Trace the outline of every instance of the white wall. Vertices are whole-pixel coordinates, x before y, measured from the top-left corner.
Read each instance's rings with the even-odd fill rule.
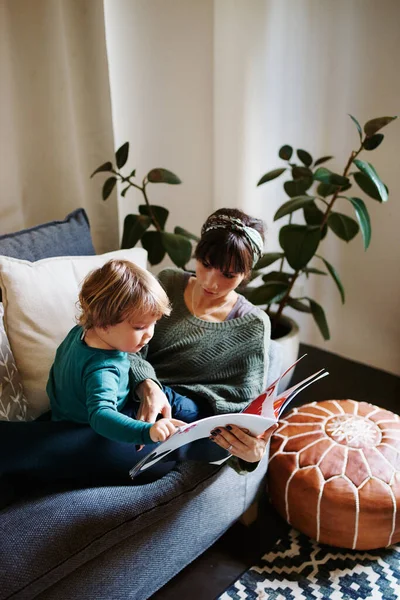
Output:
[[[159,0],[105,0],[106,32],[109,62],[114,130],[117,147],[125,141],[130,141],[131,148],[128,166],[136,169],[140,182],[151,168],[164,167],[176,173],[182,181],[182,185],[172,186],[161,184],[147,186],[150,203],[161,205],[171,211],[166,230],[172,231],[176,224],[198,234],[201,224],[212,210],[213,153],[212,132],[212,111],[213,1]],[[143,203],[142,192],[130,191],[125,199],[120,199],[120,222],[121,230],[125,215],[136,210],[138,204]]]
[[[198,232],[203,219],[217,206],[237,206],[266,220],[269,226],[268,250],[278,249],[277,235],[281,222],[273,224],[273,214],[285,198],[280,181],[256,189],[256,183],[263,173],[280,165],[276,151],[285,143],[310,151],[315,157],[331,153],[336,157],[329,166],[340,171],[358,140],[356,130],[347,113],[355,115],[362,123],[375,116],[394,115],[399,112],[400,82],[396,61],[400,53],[400,2],[388,0],[206,0],[104,0],[116,145],[130,139],[132,162],[141,175],[154,166],[168,167],[182,178],[183,186],[150,188],[151,200],[171,208],[170,229],[177,224]],[[353,359],[400,374],[400,292],[398,226],[400,222],[399,185],[397,177],[399,121],[386,128],[383,147],[360,157],[373,163],[391,191],[386,206],[367,199],[374,232],[369,250],[365,254],[360,236],[348,245],[331,234],[320,250],[338,270],[346,290],[347,301],[343,307],[333,281],[323,279],[308,282],[304,291],[324,306],[331,330],[331,342],[324,342],[310,316],[293,313],[302,325],[302,340]],[[134,210],[141,197],[132,195],[120,203],[121,217]],[[342,205],[337,210],[346,212]]]
[[[308,150],[314,157],[332,154],[337,158],[326,165],[341,172],[352,149],[358,148],[358,134],[347,113],[355,115],[362,123],[373,117],[399,114],[400,78],[396,62],[400,52],[400,4],[395,0],[337,0],[333,2],[317,0],[235,0],[216,0],[214,32],[215,43],[215,196],[220,205],[229,202],[265,219],[269,225],[268,250],[278,250],[277,233],[283,221],[272,222],[275,211],[287,197],[283,192],[281,179],[256,189],[257,180],[267,171],[283,165],[277,155],[279,147],[285,143]],[[332,340],[324,342],[311,317],[295,312],[290,313],[301,323],[301,340],[370,365],[400,374],[400,248],[398,233],[400,218],[398,167],[400,122],[396,122],[382,131],[386,138],[380,148],[373,152],[364,152],[360,158],[372,162],[390,190],[390,201],[384,206],[371,199],[366,200],[371,217],[373,234],[370,248],[364,253],[361,236],[348,245],[331,234],[320,252],[337,267],[346,291],[347,302],[343,307],[333,281],[317,278],[306,284],[304,292],[322,304],[327,314]],[[335,209],[347,213],[345,205],[336,205]]]

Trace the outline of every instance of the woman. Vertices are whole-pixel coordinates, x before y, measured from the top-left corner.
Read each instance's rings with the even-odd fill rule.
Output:
[[[270,323],[267,315],[236,292],[237,287],[248,278],[253,267],[263,253],[264,227],[263,222],[235,209],[220,209],[211,215],[203,226],[200,240],[195,250],[196,266],[195,275],[178,269],[166,269],[160,273],[159,278],[169,296],[173,309],[171,316],[163,319],[156,326],[154,336],[147,348],[146,360],[138,354],[130,356],[136,394],[140,402],[138,418],[153,423],[159,414],[171,417],[170,406],[158,383],[170,386],[177,392],[194,400],[201,408],[202,417],[217,413],[239,412],[265,389],[268,370],[268,351],[270,340]],[[254,437],[233,425],[229,429],[223,428],[213,432],[212,438],[218,445],[243,461],[254,463],[261,460],[272,430],[259,437]]]

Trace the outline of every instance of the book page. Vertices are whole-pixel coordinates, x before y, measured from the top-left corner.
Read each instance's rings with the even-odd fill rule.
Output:
[[[130,470],[129,474],[133,478],[141,471],[150,467],[162,458],[178,448],[192,442],[210,436],[210,432],[217,427],[224,427],[230,423],[249,430],[251,434],[256,436],[263,433],[276,422],[284,410],[296,395],[309,385],[328,374],[324,368],[293,386],[277,397],[277,391],[279,383],[284,376],[306,355],[303,355],[294,363],[274,382],[259,396],[254,400],[240,413],[234,413],[215,415],[178,428],[176,432],[165,441],[156,446],[153,452],[146,456]]]
[[[132,478],[141,471],[147,469],[159,460],[174,450],[188,443],[210,436],[210,432],[217,427],[224,427],[229,424],[233,424],[248,429],[252,434],[256,436],[261,434],[275,423],[276,420],[256,415],[239,413],[232,413],[228,414],[215,415],[178,428],[176,432],[164,442],[160,443],[151,454],[148,455],[131,469],[129,473]]]

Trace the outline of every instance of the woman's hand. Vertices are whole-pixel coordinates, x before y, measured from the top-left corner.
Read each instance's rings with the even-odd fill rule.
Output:
[[[136,391],[137,396],[140,398],[141,402],[136,418],[141,421],[145,421],[151,423],[155,423],[159,414],[162,414],[166,418],[171,418],[171,407],[166,396],[162,390],[153,380],[147,379],[137,386]]]
[[[263,458],[267,444],[271,436],[279,426],[275,424],[259,436],[254,436],[246,429],[241,428],[234,425],[228,425],[224,428],[218,428],[211,432],[211,439],[223,448],[229,451],[233,455],[247,462],[258,462]]]

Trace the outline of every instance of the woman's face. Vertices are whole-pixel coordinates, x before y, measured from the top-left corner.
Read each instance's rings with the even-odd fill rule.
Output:
[[[217,299],[225,297],[230,292],[237,288],[244,279],[246,275],[243,273],[223,272],[218,269],[213,268],[206,260],[196,260],[196,276],[198,285],[200,286],[204,297]]]

